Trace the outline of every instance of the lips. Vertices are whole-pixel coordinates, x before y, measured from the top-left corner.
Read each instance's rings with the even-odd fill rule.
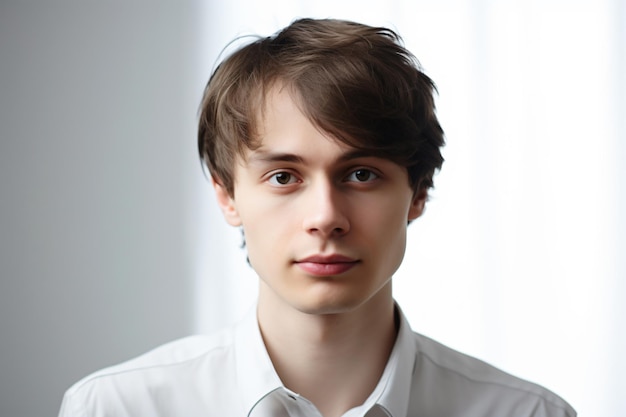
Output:
[[[338,275],[348,271],[358,264],[358,260],[342,255],[332,254],[334,255],[316,255],[308,257],[295,261],[295,264],[300,268],[309,274],[319,276],[329,276]]]

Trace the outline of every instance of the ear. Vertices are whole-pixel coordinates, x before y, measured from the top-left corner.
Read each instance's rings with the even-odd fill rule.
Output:
[[[420,189],[414,194],[413,199],[409,208],[408,221],[414,220],[421,216],[424,210],[428,194],[427,189]]]
[[[212,177],[211,179],[216,195],[217,202],[221,209],[225,219],[229,225],[237,227],[242,225],[238,212],[236,208],[234,199],[230,195],[226,189],[219,181]]]

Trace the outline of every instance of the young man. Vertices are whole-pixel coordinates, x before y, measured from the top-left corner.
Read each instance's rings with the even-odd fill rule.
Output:
[[[392,31],[343,21],[301,19],[272,37],[257,40],[234,53],[217,68],[206,89],[200,121],[199,150],[210,171],[218,202],[229,225],[243,228],[250,264],[261,279],[257,307],[236,327],[212,336],[199,336],[176,341],[129,362],[99,372],[74,385],[65,396],[60,416],[281,416],[504,417],[573,417],[576,413],[566,402],[543,388],[521,380],[413,332],[392,296],[392,277],[404,257],[407,225],[422,214],[434,172],[442,166],[443,133],[435,115],[432,83]]]

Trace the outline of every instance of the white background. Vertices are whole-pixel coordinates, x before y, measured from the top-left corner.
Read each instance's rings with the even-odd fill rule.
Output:
[[[245,263],[239,232],[226,226],[216,208],[195,153],[195,122],[201,92],[222,47],[236,36],[251,33],[269,35],[299,16],[345,18],[396,29],[439,87],[438,113],[446,134],[445,163],[423,218],[411,225],[406,260],[395,279],[396,296],[416,330],[551,389],[565,398],[583,415],[606,417],[625,415],[624,384],[626,265],[624,173],[626,9],[619,0],[470,1],[310,2],[132,2],[0,1],[0,417],[55,415],[63,390],[90,371],[128,358],[168,340],[194,332],[210,331],[236,320],[250,305],[256,292],[256,279]]]

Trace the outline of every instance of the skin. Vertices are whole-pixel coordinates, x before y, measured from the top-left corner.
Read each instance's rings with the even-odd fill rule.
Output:
[[[388,160],[360,153],[320,131],[303,115],[288,89],[276,86],[268,95],[257,126],[260,146],[239,157],[234,171],[235,185],[232,197],[216,180],[214,184],[218,202],[229,225],[243,226],[250,263],[260,277],[258,308],[259,325],[271,359],[284,385],[311,400],[325,417],[339,416],[365,401],[378,382],[392,349],[396,334],[391,280],[405,253],[407,222],[423,214],[426,192],[415,194],[410,187],[406,169]]]

